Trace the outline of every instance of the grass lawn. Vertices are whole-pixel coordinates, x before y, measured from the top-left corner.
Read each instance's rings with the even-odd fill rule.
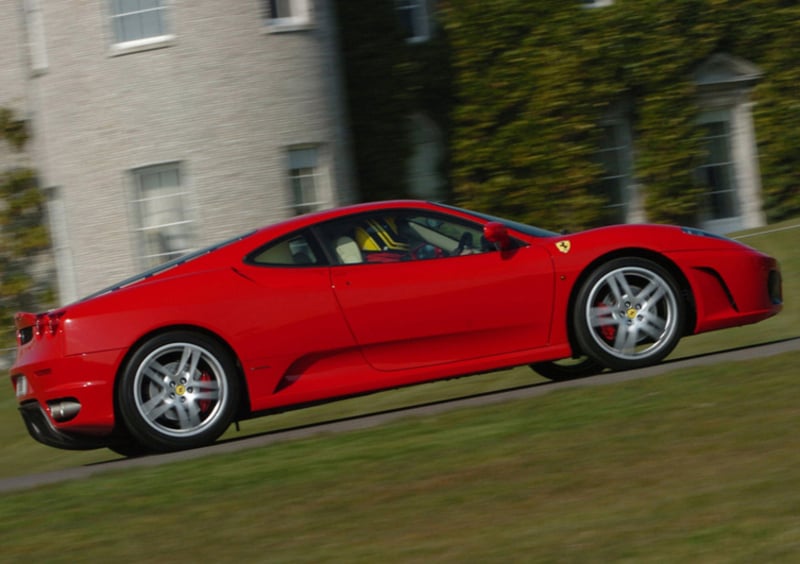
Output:
[[[431,562],[774,562],[795,560],[800,549],[800,407],[796,372],[800,351],[771,358],[681,371],[654,378],[600,387],[558,390],[546,396],[394,423],[381,428],[310,439],[154,468],[129,470],[3,496],[0,506],[0,561],[227,562]]]

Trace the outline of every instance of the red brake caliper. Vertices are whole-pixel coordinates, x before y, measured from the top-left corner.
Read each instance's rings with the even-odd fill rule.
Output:
[[[605,325],[600,328],[600,332],[604,339],[608,342],[613,342],[616,336],[617,328],[615,325]],[[597,302],[597,306],[604,306],[611,308],[601,300]]]
[[[200,408],[202,414],[207,413],[211,407],[211,400],[207,399],[202,399],[197,402]],[[198,380],[201,382],[208,382],[212,381],[211,376],[204,372],[201,375]]]

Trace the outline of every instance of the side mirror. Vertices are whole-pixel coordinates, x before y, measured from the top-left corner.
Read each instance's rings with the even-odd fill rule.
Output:
[[[495,221],[487,223],[484,227],[484,238],[489,242],[496,245],[499,250],[503,251],[511,248],[511,241],[506,226],[501,223]]]

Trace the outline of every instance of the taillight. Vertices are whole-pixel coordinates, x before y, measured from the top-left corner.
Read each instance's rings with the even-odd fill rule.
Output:
[[[61,327],[61,321],[64,316],[66,312],[63,309],[58,311],[50,312],[46,314],[47,320],[45,329],[49,332],[50,335],[54,335],[58,332]]]
[[[44,335],[46,330],[47,322],[46,314],[41,314],[37,316],[35,324],[35,333],[38,337]]]
[[[51,315],[50,318],[49,328],[52,334],[56,334],[61,327],[61,320],[66,312],[62,311],[55,315]]]
[[[15,323],[17,330],[17,341],[20,346],[24,345],[29,342],[35,337],[40,338],[47,336],[55,336],[62,328],[62,321],[67,311],[62,309],[43,313],[36,314],[21,312],[16,314],[15,319]]]
[[[63,310],[59,310],[36,315],[35,333],[37,337],[52,336],[58,332],[61,326],[61,320],[66,312]]]

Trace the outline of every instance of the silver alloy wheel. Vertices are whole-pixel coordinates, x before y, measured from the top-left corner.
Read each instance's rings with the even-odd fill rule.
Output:
[[[193,343],[183,342],[173,342],[155,349],[140,363],[133,380],[133,387],[135,406],[143,421],[159,433],[174,438],[189,437],[201,433],[215,423],[222,413],[229,393],[225,373],[218,359],[205,348]]]
[[[624,266],[607,272],[596,281],[589,292],[585,310],[585,321],[592,339],[606,353],[622,360],[636,360],[659,356],[663,349],[674,346],[676,334],[679,330],[679,312],[678,299],[671,284],[651,269],[635,266]]]

